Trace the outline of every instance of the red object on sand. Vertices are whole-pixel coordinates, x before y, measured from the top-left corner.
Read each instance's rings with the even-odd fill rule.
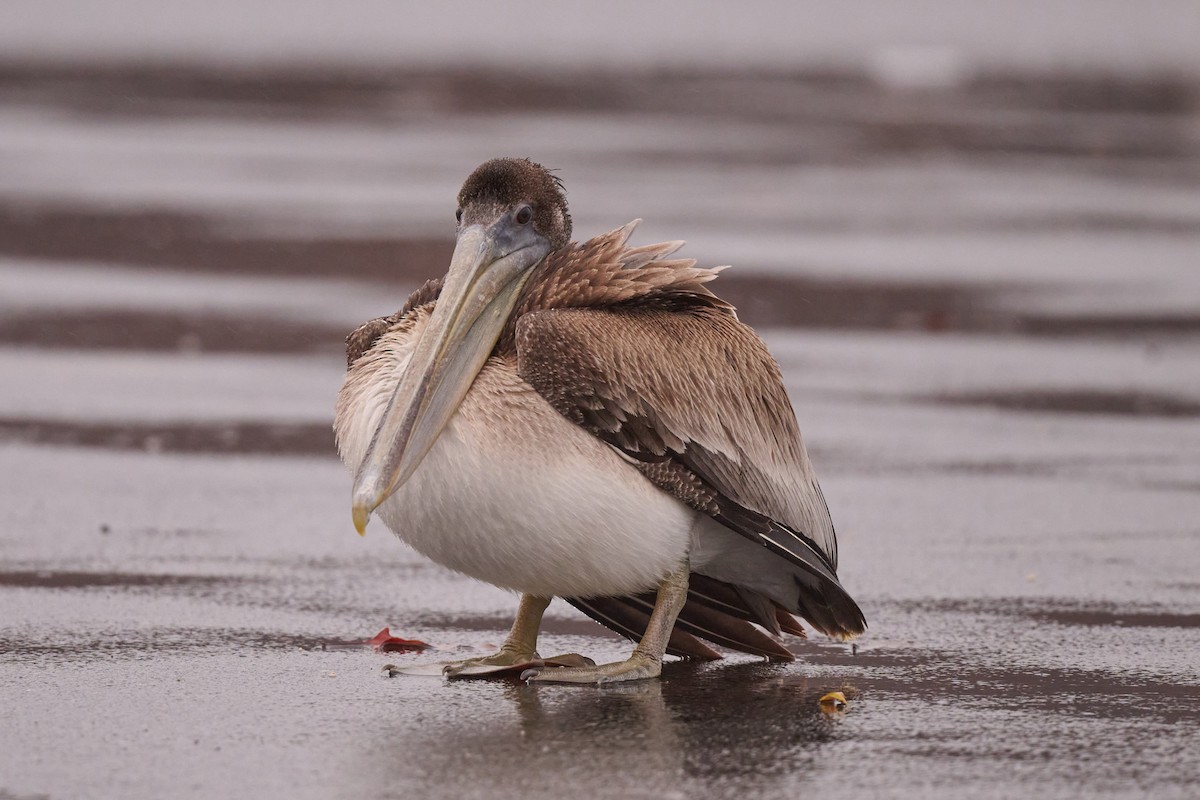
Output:
[[[412,651],[428,649],[432,646],[420,640],[399,638],[391,635],[389,627],[385,627],[368,642],[376,652]]]

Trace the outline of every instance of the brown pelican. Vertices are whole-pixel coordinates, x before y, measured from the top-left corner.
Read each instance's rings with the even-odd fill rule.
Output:
[[[706,285],[718,272],[672,256],[683,242],[627,246],[637,221],[581,244],[570,243],[571,221],[560,181],[529,159],[495,159],[471,173],[458,195],[458,234],[448,273],[418,289],[396,315],[367,322],[348,338],[348,371],[337,401],[335,428],[341,457],[354,474],[353,519],[361,534],[372,511],[415,550],[453,570],[522,594],[515,623],[499,654],[446,665],[450,677],[473,668],[537,663],[537,632],[549,600],[557,595],[608,627],[638,642],[630,658],[614,664],[526,670],[526,681],[606,682],[658,676],[664,653],[701,658],[720,657],[705,641],[782,661],[794,658],[777,637],[783,632],[804,635],[794,613],[827,635],[845,639],[865,630],[863,614],[836,578],[837,552],[834,529],[775,362],[760,339]]]

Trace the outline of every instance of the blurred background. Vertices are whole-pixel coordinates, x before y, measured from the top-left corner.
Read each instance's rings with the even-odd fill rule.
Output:
[[[373,681],[382,655],[327,649],[328,642],[368,637],[384,624],[452,650],[480,651],[507,627],[511,598],[425,564],[378,528],[362,543],[350,534],[349,477],[337,462],[329,424],[344,364],[343,337],[361,321],[395,311],[411,289],[449,264],[457,187],[476,164],[495,156],[527,156],[559,171],[581,240],[642,217],[635,244],[680,238],[703,265],[733,264],[715,286],[768,341],[781,366],[837,524],[843,581],[864,607],[872,628],[857,648],[815,641],[795,645],[804,666],[754,679],[776,712],[822,682],[853,682],[865,698],[839,729],[778,730],[751,711],[720,724],[790,767],[723,772],[707,731],[671,727],[690,701],[682,689],[635,700],[656,746],[635,754],[584,736],[590,759],[544,762],[508,734],[579,736],[564,694],[438,687],[499,726],[475,743],[489,764],[518,760],[573,782],[664,795],[720,779],[732,794],[788,792],[825,777],[825,794],[898,791],[918,796],[1006,793],[1187,793],[1200,740],[1200,526],[1200,6],[1192,0],[845,3],[456,3],[213,1],[202,4],[7,0],[0,9],[0,694],[12,712],[0,737],[0,796],[231,795],[230,769],[254,771],[235,789],[313,797],[435,787],[460,798],[525,780],[480,768],[433,776],[394,766],[400,753],[469,734],[454,721],[425,738],[393,717],[383,728],[396,754],[358,730],[366,709],[435,690]],[[555,604],[547,645],[617,657],[626,646]],[[67,770],[47,754],[79,730],[93,734]],[[833,765],[873,760],[887,769],[848,776]],[[333,750],[318,749],[310,730],[345,734]],[[716,680],[706,701],[721,707],[719,671],[675,680]],[[947,701],[956,709],[930,720],[921,710]]]

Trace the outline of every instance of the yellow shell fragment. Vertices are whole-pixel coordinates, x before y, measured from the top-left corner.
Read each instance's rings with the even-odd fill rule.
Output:
[[[831,714],[845,711],[849,705],[842,691],[834,691],[826,694],[819,699],[819,704],[822,711],[827,714]]]

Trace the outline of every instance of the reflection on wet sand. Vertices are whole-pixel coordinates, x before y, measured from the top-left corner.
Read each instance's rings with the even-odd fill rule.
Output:
[[[838,738],[842,716],[822,713],[819,697],[844,686],[832,677],[810,678],[793,669],[763,662],[714,665],[669,664],[662,680],[606,687],[548,687],[489,683],[478,691],[505,701],[484,711],[457,713],[447,722],[431,715],[420,725],[385,723],[384,737],[389,744],[377,766],[397,770],[410,777],[416,764],[428,780],[404,781],[405,790],[473,794],[473,787],[487,786],[499,796],[545,791],[546,775],[562,776],[583,786],[602,786],[606,795],[629,797],[683,797],[727,787],[768,796],[804,784],[806,767],[820,757],[821,746]]]
[[[894,780],[944,780],[960,787],[949,764],[945,773],[925,772],[930,761],[948,760],[976,776],[1012,789],[1025,780],[1044,789],[1090,775],[1096,785],[1172,787],[1190,771],[1182,762],[1131,784],[1145,759],[1159,757],[1147,743],[1171,732],[1180,739],[1172,753],[1196,738],[1197,688],[1083,668],[1030,668],[1015,664],[986,666],[966,652],[882,650],[838,666],[749,663],[669,665],[662,681],[603,688],[526,686],[504,681],[394,686],[396,700],[382,711],[382,746],[366,748],[371,758],[367,771],[384,797],[412,791],[481,797],[480,786],[500,795],[545,791],[547,783],[599,787],[617,797],[782,796],[802,790],[845,796],[895,789]],[[831,716],[821,711],[819,698],[830,690],[844,690],[851,700],[849,712]],[[440,711],[410,713],[411,693],[430,694]],[[878,768],[847,754],[871,751]],[[961,726],[971,718],[982,728],[967,736]],[[1014,653],[1029,645],[1010,640]]]

